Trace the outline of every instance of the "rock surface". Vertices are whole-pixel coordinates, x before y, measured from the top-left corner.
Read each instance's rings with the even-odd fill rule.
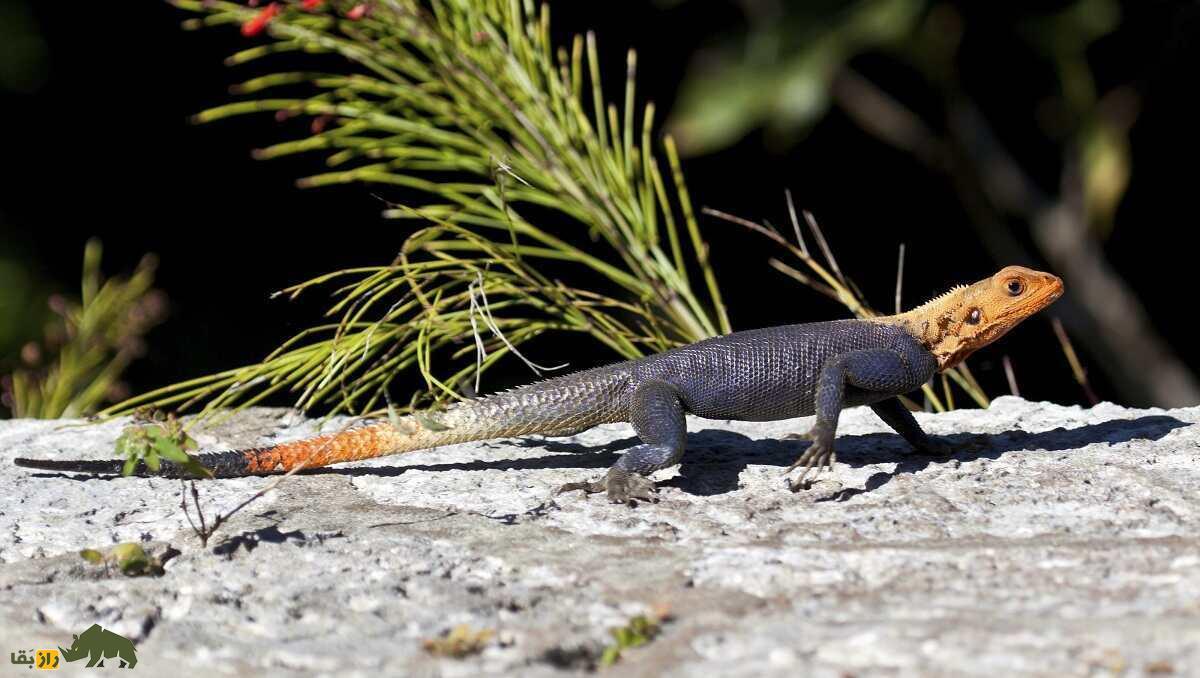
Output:
[[[837,467],[806,492],[791,494],[781,474],[802,444],[778,438],[806,428],[808,421],[758,423],[690,420],[689,452],[681,469],[660,472],[661,502],[632,508],[607,504],[600,496],[550,496],[559,484],[598,476],[634,438],[629,426],[609,425],[570,438],[491,441],[375,460],[288,478],[234,517],[202,548],[180,508],[181,484],[164,479],[98,479],[15,468],[12,457],[108,458],[124,421],[82,427],[58,421],[0,420],[0,652],[70,645],[71,636],[96,622],[135,641],[143,675],[279,674],[552,676],[594,668],[615,627],[637,615],[668,607],[671,617],[658,637],[602,671],[618,675],[1145,675],[1200,674],[1200,409],[1131,410],[1108,404],[1082,410],[1004,397],[987,409],[918,416],[925,429],[956,445],[950,460],[917,456],[865,408],[843,414]],[[287,411],[258,408],[197,435],[206,448],[242,447],[313,434],[319,425]],[[161,577],[127,577],[80,559],[78,550],[130,541],[168,559]],[[208,522],[276,480],[249,478],[197,483]],[[422,645],[461,624],[496,632],[481,652],[463,659],[433,657]]]

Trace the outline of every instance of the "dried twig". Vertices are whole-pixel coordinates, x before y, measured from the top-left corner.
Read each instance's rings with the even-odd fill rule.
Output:
[[[1061,321],[1057,316],[1051,319],[1053,328],[1062,350],[1070,366],[1074,378],[1081,388],[1090,405],[1094,405],[1100,402],[1091,386],[1086,370],[1083,366]]]
[[[1019,397],[1020,394],[1013,367],[1012,362],[1009,356],[1005,354],[1002,359],[1004,369],[1011,395]]]

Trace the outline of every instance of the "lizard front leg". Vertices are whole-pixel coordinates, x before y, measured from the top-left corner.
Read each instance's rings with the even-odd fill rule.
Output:
[[[819,375],[814,399],[816,422],[806,437],[812,440],[812,444],[788,469],[804,468],[799,477],[789,485],[795,492],[807,485],[808,477],[815,469],[818,473],[823,466],[831,469],[836,459],[834,444],[838,419],[845,402],[845,392],[847,384],[866,391],[891,395],[899,395],[915,389],[934,371],[921,354],[905,355],[894,349],[871,349],[849,352],[830,359],[823,367]],[[916,431],[921,431],[913,419],[912,426]],[[900,416],[893,419],[903,426]],[[896,414],[885,407],[888,416]]]
[[[632,395],[630,421],[643,443],[629,450],[609,469],[604,477],[597,481],[569,483],[559,488],[557,493],[582,489],[587,494],[604,491],[611,502],[635,505],[635,500],[654,501],[655,485],[644,476],[658,470],[677,464],[684,453],[686,438],[686,421],[679,391],[674,385],[661,381],[648,381],[638,386]]]

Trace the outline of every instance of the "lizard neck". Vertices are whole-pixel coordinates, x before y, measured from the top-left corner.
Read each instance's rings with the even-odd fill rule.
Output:
[[[923,348],[931,353],[937,360],[939,372],[948,369],[964,360],[973,349],[968,350],[961,340],[951,330],[953,322],[953,314],[949,311],[938,313],[915,309],[901,314],[877,318],[876,322],[897,326],[915,339]]]
[[[956,315],[962,307],[969,288],[965,286],[958,286],[908,311],[894,315],[877,318],[877,322],[898,326],[911,336],[937,359],[939,372],[948,369],[967,357],[975,349],[965,345],[956,331]]]

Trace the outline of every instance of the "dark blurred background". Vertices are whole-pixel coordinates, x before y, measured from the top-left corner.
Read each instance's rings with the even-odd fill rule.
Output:
[[[1003,264],[1022,263],[1064,276],[1069,295],[1051,310],[1063,319],[1099,398],[1134,405],[1196,404],[1200,349],[1193,333],[1195,251],[1190,245],[1198,105],[1193,101],[1200,45],[1200,4],[1162,1],[1006,2],[690,0],[674,2],[552,3],[557,35],[596,29],[613,96],[624,73],[624,49],[639,50],[639,92],[657,101],[686,154],[685,169],[695,202],[753,219],[786,224],[785,187],[820,220],[843,269],[879,308],[891,309],[898,245],[907,244],[904,305],[913,306],[950,285],[986,277]],[[301,191],[293,181],[317,167],[318,158],[254,162],[249,151],[283,137],[271,116],[194,127],[186,116],[230,99],[226,87],[254,71],[225,68],[222,57],[247,44],[235,29],[181,32],[182,13],[161,2],[61,3],[3,1],[0,11],[0,90],[6,176],[0,196],[0,374],[17,364],[22,345],[41,336],[51,292],[77,295],[84,242],[93,235],[103,239],[105,272],[129,272],[146,251],[159,255],[157,285],[170,297],[170,317],[146,337],[146,352],[125,375],[132,392],[259,360],[285,338],[314,321],[320,303],[269,300],[270,292],[326,271],[389,262],[411,225],[378,218],[383,204],[362,185]],[[766,266],[777,248],[739,228],[707,217],[702,220],[736,329],[845,316],[845,310]],[[991,395],[1009,391],[1000,359],[1008,354],[1023,397],[1085,403],[1047,318],[1038,318],[974,359],[975,373]],[[612,359],[593,345],[543,341],[533,359],[582,367]],[[523,381],[529,377],[515,367],[500,380]]]

